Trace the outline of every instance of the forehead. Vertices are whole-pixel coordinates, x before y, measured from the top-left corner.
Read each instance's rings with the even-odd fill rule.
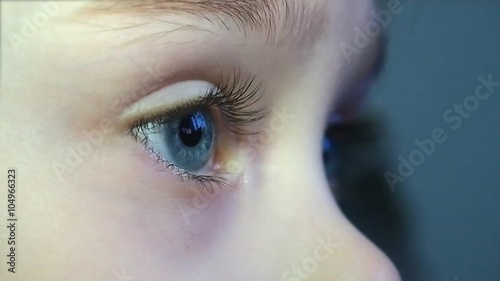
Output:
[[[192,38],[184,35],[183,31],[203,30],[213,34],[219,41],[213,47],[235,52],[234,56],[249,53],[253,45],[263,43],[277,50],[286,50],[296,57],[316,58],[315,64],[330,64],[326,67],[341,69],[344,73],[360,70],[359,63],[351,63],[353,58],[364,64],[369,64],[378,44],[373,45],[353,54],[349,61],[345,59],[341,50],[342,43],[351,43],[355,34],[355,27],[365,25],[370,19],[370,12],[373,8],[372,0],[204,0],[166,0],[114,1],[70,1],[2,3],[11,7],[7,15],[11,15],[11,22],[19,22],[19,14],[9,12],[16,10],[30,19],[34,13],[47,10],[48,3],[52,3],[55,13],[50,13],[49,25],[40,29],[40,37],[51,46],[48,51],[53,50],[55,55],[62,55],[68,52],[68,48],[59,50],[57,46],[74,44],[79,49],[93,50],[105,45],[112,46],[115,53],[120,51],[117,47],[132,42],[139,48],[146,46],[150,52],[141,54],[143,62],[150,58],[155,61],[164,54],[166,43],[176,43],[183,44]],[[69,59],[75,64],[79,64],[81,55]],[[140,39],[152,37],[156,41],[152,44]],[[253,60],[256,64],[263,61],[265,56],[260,56],[260,60]],[[180,53],[182,48],[176,48],[171,52]],[[230,56],[228,52],[217,52],[221,55]],[[201,33],[193,33],[198,41]],[[275,54],[277,52],[268,52],[264,55]],[[152,49],[162,50],[154,53]],[[245,59],[245,64],[252,62]],[[220,43],[221,37],[225,43]],[[112,48],[106,48],[108,53]],[[182,47],[183,51],[190,49]],[[54,33],[59,39],[55,40]]]
[[[56,18],[75,19],[92,22],[96,17],[107,16],[120,16],[120,21],[127,17],[138,17],[149,18],[153,20],[173,16],[177,19],[181,17],[199,20],[204,20],[204,24],[211,24],[224,29],[245,34],[254,34],[264,38],[268,42],[272,42],[284,45],[292,42],[313,43],[318,39],[323,39],[332,34],[348,34],[352,26],[361,25],[369,19],[369,11],[373,9],[373,0],[359,0],[355,1],[345,0],[207,0],[203,1],[195,0],[154,0],[132,1],[105,0],[103,1],[48,1],[44,3],[37,2],[1,3],[8,8],[13,21],[24,15],[29,17],[35,11],[52,6],[53,10],[58,11],[52,15]]]

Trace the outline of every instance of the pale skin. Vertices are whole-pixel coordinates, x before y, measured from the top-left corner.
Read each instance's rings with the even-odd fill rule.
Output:
[[[43,9],[35,2],[2,2],[2,40],[0,114],[1,147],[0,164],[2,171],[17,168],[18,224],[16,274],[1,269],[0,280],[270,280],[313,280],[397,281],[400,277],[389,259],[348,221],[337,206],[324,172],[321,154],[321,144],[328,117],[337,112],[352,116],[360,96],[349,97],[350,88],[370,72],[377,52],[373,43],[348,62],[338,47],[341,42],[352,40],[354,27],[367,22],[374,7],[371,1],[295,0],[295,5],[307,7],[309,24],[293,36],[279,30],[272,43],[256,30],[243,31],[233,26],[225,27],[186,13],[112,12],[89,10],[93,2],[61,1],[55,14],[29,38],[23,35],[24,21]],[[214,188],[215,196],[190,180],[182,181],[168,169],[151,159],[144,149],[128,132],[135,119],[152,111],[167,109],[184,94],[170,87],[176,82],[217,80],[221,73],[231,73],[237,67],[256,75],[263,86],[261,102],[271,114],[251,126],[267,136],[253,136],[253,155],[243,154],[237,147],[251,137],[231,135],[222,125],[219,140],[225,144],[213,161],[214,169],[229,170],[228,162],[237,166],[227,176],[232,188]],[[12,44],[11,34],[18,34],[23,40]],[[140,96],[133,90],[139,87],[146,89]],[[6,203],[7,193],[2,191],[0,199]],[[2,264],[7,253],[2,244]],[[7,237],[6,228],[2,227],[2,237]]]

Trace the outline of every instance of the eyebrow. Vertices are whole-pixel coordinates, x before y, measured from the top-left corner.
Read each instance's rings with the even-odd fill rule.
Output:
[[[312,32],[316,28],[323,27],[322,9],[316,3],[322,1],[260,0],[156,0],[128,1],[113,0],[109,1],[95,1],[92,6],[87,8],[87,12],[117,13],[158,16],[179,13],[190,14],[231,31],[236,27],[238,31],[243,32],[246,37],[248,33],[259,33],[265,38],[266,42],[278,43],[283,39],[291,39],[310,40],[319,30]]]

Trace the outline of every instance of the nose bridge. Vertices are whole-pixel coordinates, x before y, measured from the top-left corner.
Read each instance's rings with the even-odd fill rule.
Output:
[[[275,146],[264,158],[259,182],[260,196],[260,218],[267,225],[273,226],[272,235],[266,235],[268,245],[276,245],[276,241],[282,241],[286,236],[285,243],[279,243],[276,259],[285,257],[287,261],[281,280],[310,280],[314,281],[341,280],[375,280],[394,281],[399,280],[398,273],[384,254],[351,225],[337,206],[329,188],[323,169],[320,155],[316,156],[310,149],[303,145],[282,143]]]
[[[276,258],[284,256],[290,261],[285,266],[281,280],[309,280],[313,281],[342,280],[364,281],[375,280],[394,281],[399,280],[398,273],[385,255],[356,229],[349,222],[334,204],[318,196],[331,196],[327,193],[314,192],[307,189],[322,189],[326,187],[314,186],[322,181],[312,181],[308,184],[303,180],[289,180],[281,184],[272,185],[273,190],[265,193],[269,195],[266,201],[266,216],[269,220],[268,225],[275,226],[278,231],[274,232],[273,239],[278,241],[285,237],[287,242],[282,244],[281,253]],[[277,241],[268,241],[272,246]]]

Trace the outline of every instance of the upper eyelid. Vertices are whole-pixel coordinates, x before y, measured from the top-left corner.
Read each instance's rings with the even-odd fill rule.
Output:
[[[228,127],[232,132],[242,135],[256,133],[246,129],[251,125],[259,121],[267,116],[267,108],[257,105],[262,97],[261,83],[256,82],[257,78],[253,75],[248,77],[236,68],[229,78],[221,75],[220,82],[216,83],[198,80],[191,80],[175,83],[149,95],[135,103],[125,110],[121,117],[123,123],[129,124],[127,127],[130,134],[135,127],[151,122],[159,122],[177,117],[182,112],[201,107],[211,107],[216,108],[221,111],[222,116],[226,119]],[[191,95],[186,97],[185,94]]]
[[[193,78],[200,75],[192,76],[192,78],[186,78],[190,76],[183,75],[184,79],[176,79],[169,83],[160,87],[156,87],[148,93],[135,98],[127,103],[119,117],[122,122],[144,116],[144,112],[148,112],[150,116],[164,112],[171,106],[184,105],[202,99],[215,88],[223,92],[233,91],[249,93],[246,98],[256,97],[252,100],[244,101],[250,106],[256,103],[263,96],[262,82],[257,82],[257,76],[251,72],[245,71],[240,67],[235,67],[230,71],[224,71],[219,74],[212,77],[217,80]]]
[[[140,117],[143,117],[146,112],[152,117],[153,116],[162,113],[170,107],[187,103],[192,101],[200,96],[205,94],[210,82],[198,80],[189,80],[172,84],[151,93],[147,95],[133,104],[126,108],[122,114],[120,119],[125,120],[136,120]],[[186,83],[190,83],[191,88],[187,90]],[[194,91],[193,89],[197,89],[198,91]]]

